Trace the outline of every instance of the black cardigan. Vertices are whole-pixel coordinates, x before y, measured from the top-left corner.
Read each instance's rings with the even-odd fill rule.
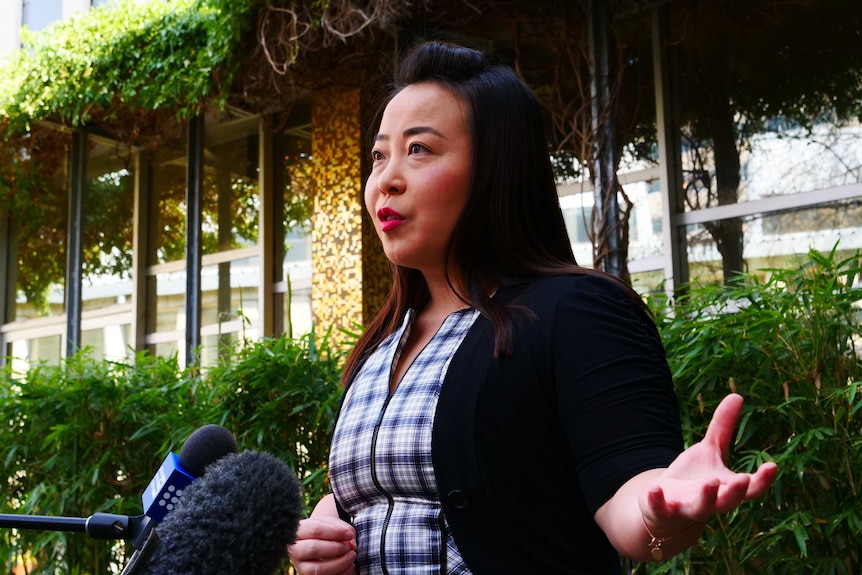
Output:
[[[444,513],[461,554],[474,574],[620,573],[619,557],[593,520],[594,512],[628,479],[646,469],[667,466],[683,448],[676,399],[658,332],[643,306],[616,281],[593,275],[568,275],[542,279],[501,289],[494,298],[530,309],[532,317],[517,320],[513,355],[493,358],[494,339],[491,321],[479,316],[451,361],[441,390],[432,437],[432,458]]]

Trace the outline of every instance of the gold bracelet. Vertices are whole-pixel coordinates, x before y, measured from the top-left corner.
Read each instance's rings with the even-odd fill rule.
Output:
[[[647,532],[651,539],[648,545],[650,549],[650,553],[654,560],[660,561],[664,558],[664,554],[661,548],[664,542],[664,538],[657,537],[653,535],[648,526],[645,518],[642,513],[642,521]]]

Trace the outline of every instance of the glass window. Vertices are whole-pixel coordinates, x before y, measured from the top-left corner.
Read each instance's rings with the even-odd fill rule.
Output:
[[[294,124],[286,129],[275,141],[280,148],[279,157],[283,158],[282,181],[277,184],[281,189],[281,203],[283,216],[276,231],[279,237],[283,237],[283,242],[278,248],[281,252],[281,283],[276,292],[276,305],[281,313],[283,321],[277,321],[277,330],[293,337],[298,337],[311,331],[312,327],[311,298],[311,253],[312,171],[310,112],[298,106],[294,111]]]
[[[62,0],[24,0],[23,4],[22,17],[23,24],[28,27],[33,31],[41,30],[53,22],[61,19],[63,14],[62,9]]]
[[[173,142],[164,144],[153,153],[150,162],[150,212],[149,216],[151,234],[150,251],[146,260],[150,266],[173,261],[183,261],[185,257],[185,242],[187,207],[186,202],[186,159],[185,134],[181,133]]]
[[[202,206],[202,247],[204,262],[201,272],[201,364],[205,366],[214,361],[223,350],[260,337],[260,311],[259,292],[262,275],[259,257],[249,255],[248,249],[258,245],[261,206],[259,184],[260,157],[259,116],[235,112],[210,110],[207,114],[204,141],[203,191]]]
[[[245,339],[240,333],[223,333],[212,335],[204,335],[201,340],[202,344],[202,349],[200,350],[199,361],[201,366],[205,367],[216,365],[222,357],[229,357],[232,351],[236,350],[242,347],[243,343],[251,340]]]
[[[116,155],[117,144],[100,143],[91,138],[89,145],[83,229],[83,271],[82,304],[84,311],[103,308],[129,302],[132,292],[131,284],[134,188],[134,174],[126,167],[128,162]]]
[[[34,147],[44,146],[53,149],[55,153],[41,155],[38,161],[25,156],[24,160],[35,163],[31,168],[37,176],[27,181],[27,189],[19,190],[28,197],[13,205],[11,234],[16,245],[14,251],[17,255],[16,297],[13,318],[16,322],[39,317],[58,316],[65,313],[65,268],[69,186],[68,177],[68,147],[71,141],[68,135],[49,130],[42,130],[31,134],[30,139]]]
[[[630,261],[662,256],[663,250],[662,225],[662,211],[661,194],[653,193],[658,181],[635,181],[624,186],[626,197],[631,203],[631,211],[629,217],[629,237],[628,256]],[[621,209],[626,208],[622,204]]]
[[[862,182],[862,127],[855,112],[857,81],[845,83],[841,74],[825,71],[828,49],[795,62],[798,77],[824,72],[826,80],[818,83],[784,83],[786,54],[775,50],[774,38],[762,34],[757,45],[746,45],[744,53],[731,54],[725,38],[698,37],[696,45],[683,41],[673,48],[687,57],[674,59],[679,68],[673,78],[678,95],[685,211],[698,222],[711,215],[697,216],[697,211],[719,208],[719,216],[747,214],[745,203],[760,202],[767,207],[751,206],[761,214],[689,227],[690,278],[726,282],[735,271],[754,271],[767,263],[781,265],[788,257],[812,248],[829,250],[840,236],[842,247],[853,247],[855,228],[835,219],[834,224],[824,223],[831,218],[845,218],[862,223],[849,205],[799,209],[794,213],[783,211],[765,217],[762,212],[774,209],[782,210],[795,202],[790,197],[811,194],[803,201],[812,206],[821,195],[825,206],[830,199],[829,190]],[[762,65],[753,67],[737,66],[754,52],[758,53]],[[841,43],[839,36],[823,38],[827,45]],[[690,73],[706,66],[714,70],[714,74]],[[682,28],[670,30],[668,36],[673,38]]]
[[[186,220],[187,216],[186,193],[187,169],[187,126],[179,126],[170,140],[163,143],[149,156],[148,219],[148,241],[144,242],[147,247],[145,259],[149,267],[156,266],[155,270],[149,271],[146,280],[146,315],[145,327],[148,350],[157,355],[171,356],[184,347],[186,290],[187,277],[185,260],[186,250]],[[185,362],[185,357],[180,354],[179,360]]]
[[[211,112],[208,116],[205,132],[202,220],[203,253],[208,254],[257,245],[260,203],[259,190],[259,120],[257,116],[236,117],[224,112]]]
[[[248,259],[229,261],[203,267],[201,280],[202,288],[201,317],[202,329],[216,329],[217,333],[238,332],[248,333],[250,338],[257,337],[257,331],[260,323],[258,294],[261,274],[259,258],[253,257]]]
[[[15,341],[10,346],[11,368],[16,372],[23,373],[32,366],[39,363],[60,364],[62,349],[61,350],[62,336],[58,334]]]
[[[310,266],[306,268],[295,268],[291,269],[292,275],[286,276],[286,284],[287,290],[283,297],[283,313],[287,323],[284,328],[284,333],[291,337],[298,337],[311,332],[313,325],[311,302],[311,279]],[[299,275],[304,270],[310,272],[306,275]]]
[[[731,178],[725,192],[720,192],[712,151],[708,146],[697,149],[690,147],[684,153],[685,202],[687,211],[739,203],[762,201],[775,203],[783,197],[811,192],[813,196],[822,195],[828,190],[858,183],[862,174],[862,129],[857,126],[834,127],[818,126],[812,133],[762,132],[751,137],[750,146],[739,152],[740,170],[738,179]],[[831,203],[697,225],[688,229],[690,278],[721,283],[732,270],[749,271],[781,264],[790,256],[813,249],[829,251],[841,237],[841,249],[858,247],[856,230],[862,219],[858,200]]]
[[[651,271],[631,273],[631,282],[632,286],[638,293],[643,295],[655,293],[660,293],[664,291],[665,283],[664,270],[651,270]]]
[[[740,226],[743,239],[742,243],[745,271],[752,272],[772,267],[787,267],[795,255],[807,253],[811,248],[826,253],[837,247],[838,254],[849,256],[862,248],[862,236],[859,225],[862,220],[862,198],[832,202],[811,207],[780,211],[729,221],[732,225]],[[688,226],[688,254],[692,280],[718,283],[722,281],[722,257],[715,239],[714,223]]]
[[[260,118],[233,111],[208,110],[204,132],[203,195],[202,199],[201,342],[200,359],[203,366],[218,358],[225,345],[235,346],[262,336],[261,280],[264,276],[259,255],[261,198],[260,193]],[[275,313],[274,330],[299,336],[311,329],[311,253],[310,230],[312,179],[310,117],[297,111],[295,121],[274,137],[274,153],[276,174],[272,174],[274,212],[283,214],[275,219],[273,237],[282,239],[273,246],[275,263],[274,309],[266,309],[266,313]],[[187,269],[185,262],[187,150],[178,138],[176,145],[163,146],[150,156],[149,242],[147,290],[147,341],[151,352],[170,355],[185,347]]]
[[[148,290],[155,300],[147,307],[153,316],[150,324],[153,332],[185,332],[185,297],[187,277],[186,269],[176,271],[170,271],[157,274],[149,283],[154,289]]]
[[[158,356],[163,357],[170,357],[177,356],[178,364],[181,369],[185,367],[185,357],[180,351],[184,345],[184,341],[180,340],[160,342],[153,346],[153,353]]]
[[[580,243],[589,242],[589,229],[592,207],[586,208],[573,206],[563,208],[563,214],[569,236],[572,243]]]
[[[82,337],[81,344],[82,348],[90,348],[92,357],[97,360],[104,360],[119,361],[132,357],[131,325],[127,323],[114,322],[107,326],[89,330],[82,330]]]
[[[201,360],[204,364],[212,346],[225,345],[238,334],[250,338],[260,337],[259,287],[262,275],[256,249],[259,233],[260,203],[259,186],[259,117],[209,109],[204,130],[202,217],[201,229],[203,261],[201,273]],[[186,146],[178,139],[176,144],[160,148],[152,157],[151,181],[150,250],[147,262],[154,267],[148,280],[148,342],[155,353],[173,353],[184,345],[187,297],[186,231],[188,212],[186,197],[188,160]]]
[[[830,240],[835,240],[856,235],[856,230],[862,222],[862,198],[851,200],[802,209],[791,210],[765,215],[761,222],[761,232],[765,240],[773,242],[781,241],[785,238],[814,235],[824,237]]]
[[[69,165],[70,140],[67,134],[50,130],[33,130],[27,143],[40,151],[50,150],[36,159],[23,152],[23,161],[30,161],[36,177],[21,181],[27,185],[18,191],[27,193],[26,200],[12,204],[11,253],[17,265],[11,276],[16,286],[13,321],[7,328],[8,351],[19,365],[27,365],[34,361],[59,361],[62,354],[61,343],[65,342],[65,298],[66,250],[71,172]],[[90,137],[87,142],[87,169],[84,195],[82,261],[82,347],[90,347],[96,357],[118,359],[130,355],[132,230],[133,174],[125,167],[127,162],[117,156],[117,145]]]
[[[594,202],[593,191],[567,194],[560,197],[560,204],[569,237],[576,260],[581,265],[591,267],[593,259],[593,250],[590,235],[591,218]]]

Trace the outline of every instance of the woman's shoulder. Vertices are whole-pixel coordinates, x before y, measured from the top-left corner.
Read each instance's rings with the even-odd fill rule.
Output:
[[[633,301],[637,301],[641,298],[632,288],[619,279],[607,273],[586,269],[535,278],[511,285],[506,288],[506,293],[512,300],[540,298],[544,300],[551,298],[555,299],[567,296],[579,296],[586,297],[593,295],[614,298],[622,298]]]
[[[541,324],[548,322],[564,324],[584,325],[590,322],[613,323],[619,325],[653,323],[652,316],[641,296],[621,280],[603,273],[587,270],[586,272],[555,275],[535,279],[519,286],[506,295],[505,303],[514,309],[519,308],[529,310],[526,315],[535,319]]]

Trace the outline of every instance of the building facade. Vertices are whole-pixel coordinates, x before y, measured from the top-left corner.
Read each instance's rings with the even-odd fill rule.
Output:
[[[0,341],[6,361],[21,371],[37,361],[56,362],[86,346],[101,358],[125,359],[142,350],[162,355],[177,354],[182,362],[212,363],[224,347],[272,335],[358,329],[379,306],[389,287],[388,269],[360,202],[364,171],[362,135],[366,104],[362,89],[337,84],[308,92],[276,114],[250,112],[238,107],[212,108],[189,122],[164,124],[163,144],[155,150],[117,141],[101,131],[40,122],[31,135],[56,148],[55,163],[44,166],[44,183],[31,218],[9,208],[0,209],[0,281],[5,300],[0,317]],[[782,265],[809,249],[854,251],[862,248],[862,144],[858,125],[798,132],[794,138],[765,132],[752,139],[741,155],[738,201],[714,206],[705,200],[717,176],[714,161],[682,138],[671,90],[675,71],[667,58],[659,2],[640,13],[652,36],[656,143],[652,162],[622,154],[616,178],[631,206],[628,217],[628,268],[639,291],[673,290],[691,279],[720,282],[722,253],[712,231],[719,222],[735,222],[743,232],[742,248],[748,270]],[[585,168],[573,176],[560,175],[559,192],[575,253],[582,266],[591,264],[595,252],[590,222],[597,201],[596,185]],[[21,25],[36,31],[104,2],[82,0],[11,0],[2,9],[3,51],[19,47]]]

